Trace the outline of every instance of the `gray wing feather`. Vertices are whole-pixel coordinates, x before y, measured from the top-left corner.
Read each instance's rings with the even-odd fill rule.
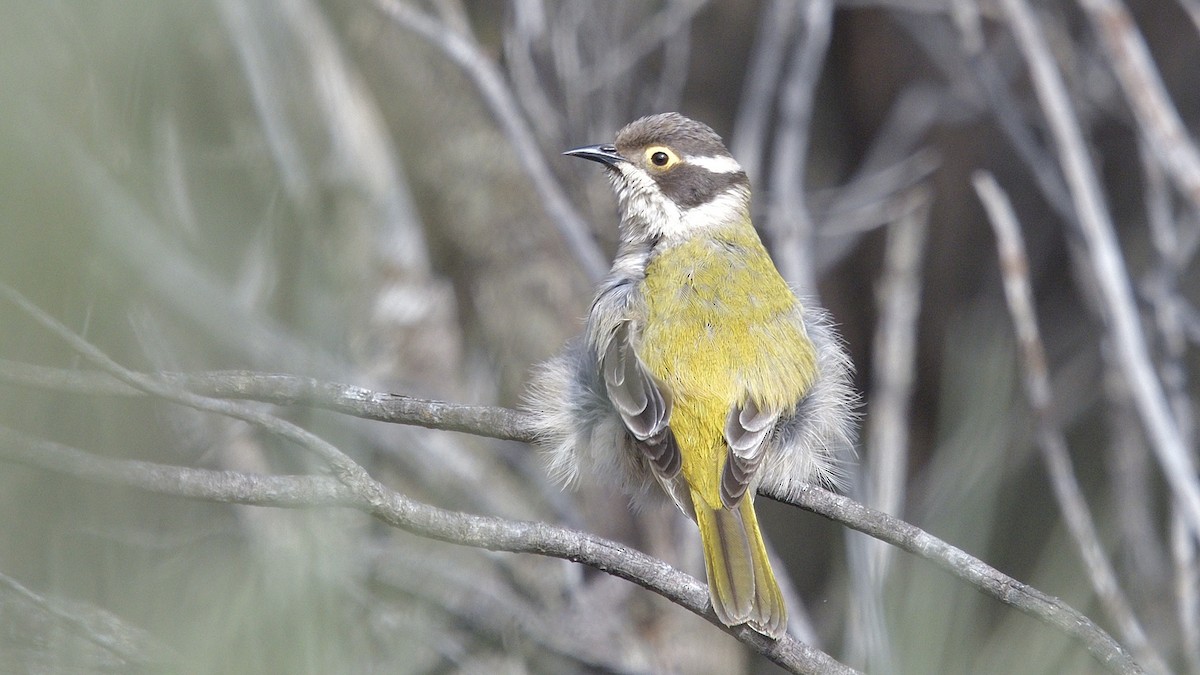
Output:
[[[648,372],[630,345],[628,323],[621,323],[615,330],[601,359],[601,369],[608,397],[651,464],[662,477],[669,479],[677,474],[681,465],[680,453],[673,434],[669,428],[672,400],[669,390]]]
[[[761,410],[753,400],[748,400],[743,406],[731,406],[724,427],[724,434],[728,447],[728,454],[721,480],[721,497],[724,505],[731,508],[741,500],[755,476],[766,454],[766,439],[774,427],[779,417],[779,411],[770,409]]]

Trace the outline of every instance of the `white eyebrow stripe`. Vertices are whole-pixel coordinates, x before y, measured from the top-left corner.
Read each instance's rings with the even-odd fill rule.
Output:
[[[684,160],[688,163],[705,169],[710,172],[720,174],[730,174],[744,171],[739,163],[733,158],[729,156],[687,156]]]

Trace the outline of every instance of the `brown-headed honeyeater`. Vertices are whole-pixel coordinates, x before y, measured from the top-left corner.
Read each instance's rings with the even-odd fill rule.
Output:
[[[851,385],[851,364],[823,310],[802,304],[777,270],[751,223],[749,178],[711,128],[674,112],[644,117],[622,128],[614,143],[582,147],[564,154],[602,163],[620,201],[619,247],[610,272],[598,287],[583,334],[535,373],[528,398],[553,475],[567,483],[586,478],[621,487],[637,500],[660,489],[699,527],[713,609],[725,625],[745,624],[775,639],[787,631],[787,612],[767,556],[754,509],[754,495],[761,484],[782,495],[797,492],[807,483],[837,483],[842,455],[853,447],[856,397]]]

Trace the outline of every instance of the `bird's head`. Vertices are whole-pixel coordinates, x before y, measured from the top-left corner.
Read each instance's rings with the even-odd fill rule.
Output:
[[[621,209],[622,237],[634,240],[665,238],[669,241],[687,239],[712,228],[749,223],[750,186],[746,173],[725,147],[720,138],[709,126],[675,113],[662,113],[641,118],[619,130],[614,143],[579,147],[563,154],[603,163],[618,196]]]

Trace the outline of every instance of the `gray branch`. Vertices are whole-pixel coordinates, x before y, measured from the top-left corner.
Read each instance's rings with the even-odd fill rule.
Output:
[[[322,439],[281,419],[230,400],[239,398],[277,403],[300,403],[369,419],[439,428],[437,420],[450,420],[455,431],[528,442],[534,439],[530,414],[502,408],[462,407],[449,403],[377,394],[365,389],[289,376],[229,373],[159,377],[129,371],[64,326],[12,288],[0,283],[0,294],[67,343],[105,373],[79,374],[0,361],[0,380],[51,386],[57,382],[72,390],[98,394],[151,395],[255,424],[320,456],[334,469],[337,477],[268,475],[198,469],[131,460],[109,459],[0,427],[0,458],[90,480],[178,496],[231,503],[292,508],[345,507],[365,512],[392,526],[433,539],[490,550],[543,555],[582,563],[649,589],[707,619],[759,653],[794,673],[855,672],[826,654],[788,636],[773,642],[745,626],[724,627],[712,612],[704,584],[665,563],[613,541],[550,525],[454,512],[418,502],[376,481],[365,469]],[[1075,638],[1112,673],[1143,673],[1126,650],[1096,624],[1065,603],[1005,575],[985,563],[910,524],[833,493],[812,486],[789,502],[927,559],[993,597]],[[502,437],[489,425],[494,421],[506,430]],[[205,393],[189,389],[194,384]]]
[[[80,451],[4,431],[0,435],[0,457],[88,479],[174,495],[244,504],[292,508],[340,506],[365,510],[388,523],[421,535],[470,546],[553,556],[587,564],[650,589],[713,621],[706,594],[699,582],[637,552],[599,538],[550,526],[454,513],[419,504],[385,488],[385,499],[375,508],[363,504],[351,489],[330,478],[310,476],[259,476],[226,471],[208,471],[125,460],[104,460]],[[534,440],[532,420],[527,413],[499,407],[469,406],[370,391],[362,388],[293,376],[242,372],[166,374],[164,379],[203,396],[251,400],[282,405],[301,404],[367,419],[458,431],[487,437],[526,442]],[[1080,642],[1113,673],[1142,673],[1126,650],[1096,624],[1066,604],[1005,575],[985,563],[910,524],[823,489],[811,487],[790,503],[925,558],[994,598],[1048,624]],[[103,373],[67,371],[0,360],[0,380],[91,395],[139,396],[144,394]],[[818,652],[807,646],[772,647],[751,632],[732,628],[730,632],[759,652],[778,661],[794,653]],[[618,550],[634,556],[621,565]],[[667,589],[667,579],[684,585]]]

